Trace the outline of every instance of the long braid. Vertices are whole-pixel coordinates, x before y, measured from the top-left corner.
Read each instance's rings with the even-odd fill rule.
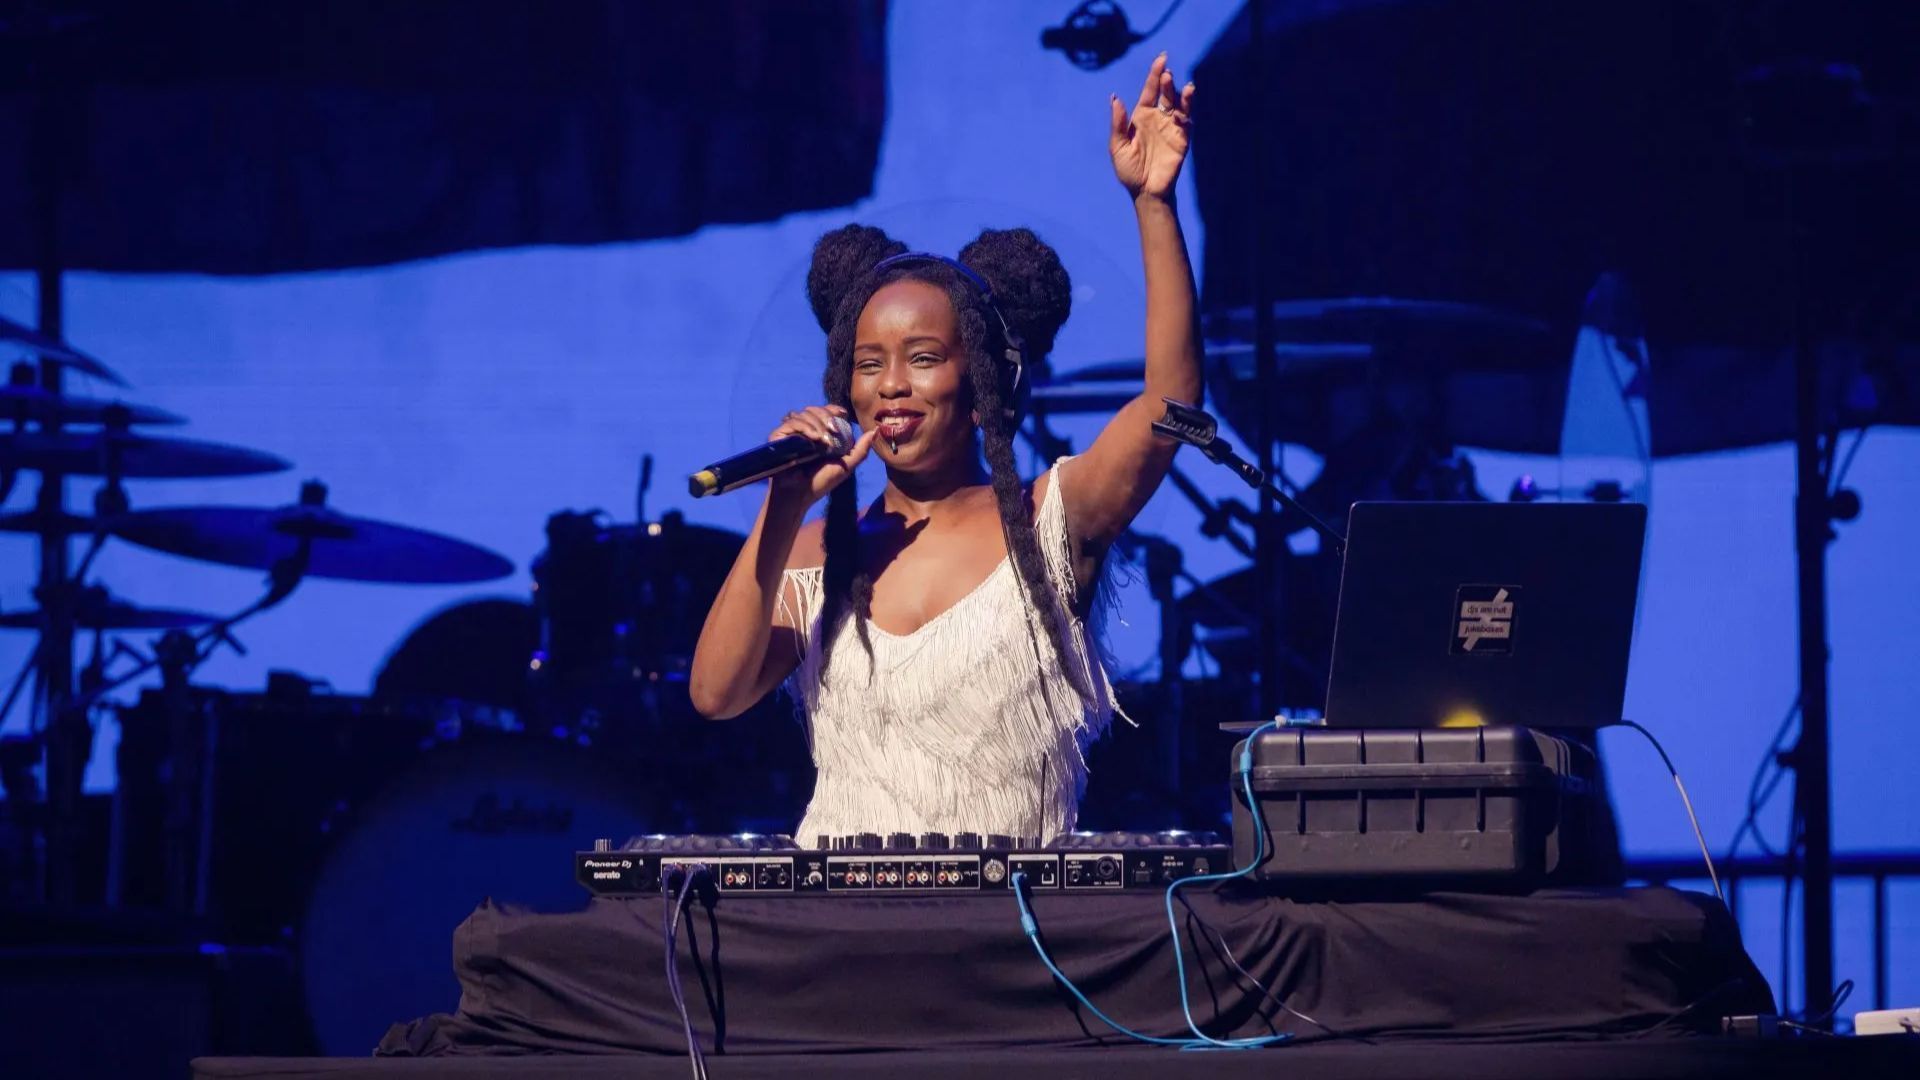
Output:
[[[856,476],[850,475],[829,493],[823,541],[825,556],[823,571],[824,594],[820,632],[822,639],[820,671],[825,674],[832,657],[830,642],[850,602],[854,613],[853,626],[863,648],[871,660],[872,647],[867,623],[871,615],[872,579],[859,559],[859,507]],[[856,312],[851,319],[843,318],[831,321],[829,332],[829,363],[822,381],[827,400],[853,413],[851,397],[851,346]]]
[[[1022,581],[1030,615],[1037,615],[1061,669],[1085,704],[1093,705],[1093,689],[1085,684],[1068,643],[1063,621],[1050,613],[1069,610],[1070,597],[1059,596],[1046,564],[1033,523],[1033,512],[1015,462],[1012,440],[1012,425],[1003,412],[997,365],[974,365],[971,380],[996,502],[1009,554]],[[1050,497],[1064,498],[1057,490]]]

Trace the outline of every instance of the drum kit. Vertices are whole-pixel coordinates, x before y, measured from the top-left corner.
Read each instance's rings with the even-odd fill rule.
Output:
[[[447,996],[443,935],[484,896],[536,904],[575,901],[550,859],[602,836],[644,831],[705,832],[790,824],[810,793],[805,737],[778,703],[726,726],[700,722],[686,697],[686,673],[702,619],[745,537],[660,516],[636,525],[567,510],[551,516],[527,603],[491,598],[458,604],[427,619],[394,648],[368,697],[339,694],[280,670],[259,693],[195,686],[192,674],[243,622],[286,601],[306,578],[437,586],[495,581],[515,573],[507,557],[454,537],[345,513],[329,504],[325,485],[307,481],[290,505],[132,507],[127,487],[144,479],[237,477],[287,471],[290,462],[257,450],[158,433],[185,420],[160,408],[63,392],[66,371],[125,388],[112,368],[64,343],[0,319],[0,347],[39,359],[15,364],[0,400],[0,509],[23,474],[42,477],[34,506],[0,514],[0,531],[39,538],[42,570],[34,610],[0,612],[0,628],[39,634],[27,665],[12,682],[0,718],[24,704],[27,720],[0,748],[7,826],[0,830],[0,897],[167,913],[222,941],[297,946],[320,1045],[356,1053],[366,1028],[342,1009],[370,1000],[362,976],[375,969],[413,1002]],[[142,605],[92,577],[96,556],[111,541],[269,575],[264,595],[233,615]],[[117,785],[105,815],[80,790],[101,709],[118,718]],[[97,481],[90,513],[63,504],[66,478]],[[93,636],[92,658],[74,672],[73,641],[80,631]],[[159,674],[131,703],[108,696]],[[145,649],[111,635],[158,631]]]
[[[696,768],[665,784],[659,763],[696,757],[720,764],[781,751],[785,767],[806,758],[797,730],[744,751],[721,745],[685,702],[685,673],[701,620],[744,537],[685,523],[677,517],[619,526],[596,514],[556,513],[547,525],[548,549],[534,564],[531,603],[482,601],[441,612],[396,648],[370,699],[317,693],[296,677],[277,674],[267,694],[236,694],[193,686],[192,675],[240,623],[284,602],[307,577],[404,585],[495,582],[516,570],[505,556],[454,537],[350,514],[329,505],[325,485],[308,481],[290,505],[132,507],[127,487],[144,479],[237,477],[286,471],[290,463],[268,452],[158,433],[185,418],[142,404],[63,393],[62,371],[125,388],[112,368],[68,345],[0,319],[0,346],[39,359],[15,364],[0,397],[0,507],[24,474],[42,477],[34,506],[0,514],[0,531],[39,538],[43,565],[34,609],[0,612],[0,628],[39,634],[26,667],[9,683],[0,719],[22,706],[27,716],[3,749],[9,830],[0,846],[0,890],[68,905],[89,898],[213,919],[270,938],[298,919],[300,906],[235,871],[263,828],[282,846],[310,846],[377,803],[449,790],[448,763],[459,762],[461,806],[434,808],[441,827],[420,841],[498,836],[538,808],[564,806],[565,830],[708,829],[731,785]],[[264,595],[233,615],[145,606],[92,578],[97,554],[113,541],[211,564],[269,572]],[[100,708],[119,711],[119,776],[104,884],[85,855],[81,785]],[[777,817],[805,800],[797,767],[735,802]],[[90,514],[63,505],[67,477],[97,481]],[[336,834],[290,880],[334,880],[315,861],[347,848]],[[157,672],[159,685],[132,704],[108,704],[109,695]],[[393,833],[408,814],[390,809],[361,833]],[[81,631],[93,637],[92,657],[74,671],[73,640]],[[134,647],[112,634],[158,631],[149,648]],[[508,795],[500,785],[513,774],[539,791]],[[589,792],[622,814],[586,813]],[[624,780],[613,784],[604,773],[618,763]]]

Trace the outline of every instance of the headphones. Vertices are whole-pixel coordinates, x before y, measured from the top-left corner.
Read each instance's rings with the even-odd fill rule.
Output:
[[[1007,364],[999,371],[1004,418],[1016,424],[1025,410],[1029,388],[1025,377],[1023,341],[1013,329],[996,304],[992,290],[986,280],[973,270],[956,259],[930,252],[908,252],[886,258],[875,265],[872,272],[877,274],[896,266],[914,263],[938,263],[955,271],[976,291],[1001,331],[1005,345],[1004,358]]]

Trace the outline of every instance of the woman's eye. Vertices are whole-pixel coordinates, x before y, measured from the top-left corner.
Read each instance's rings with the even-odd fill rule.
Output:
[[[878,370],[883,366],[880,361],[872,359],[856,361],[855,370],[864,373],[870,373]]]
[[[925,353],[914,355],[912,363],[924,365],[939,362],[944,358],[937,354]]]

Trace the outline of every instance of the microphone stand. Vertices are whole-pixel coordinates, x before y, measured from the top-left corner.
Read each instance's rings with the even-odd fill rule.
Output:
[[[1193,406],[1168,398],[1163,398],[1166,408],[1163,418],[1151,424],[1156,432],[1198,449],[1211,461],[1226,466],[1243,480],[1248,486],[1299,514],[1321,537],[1332,544],[1337,554],[1345,555],[1346,537],[1266,477],[1262,470],[1239,456],[1225,440],[1219,437],[1217,421],[1209,414]]]

